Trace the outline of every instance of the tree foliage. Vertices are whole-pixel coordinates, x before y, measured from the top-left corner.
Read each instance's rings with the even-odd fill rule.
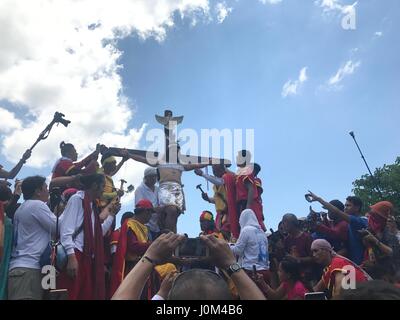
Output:
[[[354,194],[362,199],[365,205],[363,209],[367,210],[372,205],[380,201],[385,200],[392,202],[396,209],[396,214],[399,215],[400,203],[400,157],[398,157],[393,165],[385,165],[381,168],[377,168],[374,173],[374,179],[368,174],[353,182],[353,190]],[[375,185],[378,184],[382,197],[380,195]]]

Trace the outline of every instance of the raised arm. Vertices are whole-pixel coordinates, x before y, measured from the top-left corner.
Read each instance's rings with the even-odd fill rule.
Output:
[[[139,300],[143,289],[155,265],[160,265],[167,262],[172,257],[172,253],[175,249],[186,237],[172,233],[167,234],[163,234],[155,241],[152,244],[146,252],[144,256],[136,265],[123,281],[122,283],[112,298],[112,300]]]
[[[23,155],[21,159],[13,169],[9,172],[5,170],[0,168],[0,178],[9,179],[14,179],[20,171],[26,162],[31,156],[31,151],[29,150],[27,150]]]
[[[343,220],[349,223],[350,223],[350,216],[336,207],[331,204],[320,197],[309,191],[308,197],[309,196],[313,202],[318,202],[325,208],[330,211],[335,213],[337,215]]]
[[[200,236],[200,237],[210,249],[210,253],[214,263],[219,269],[226,270],[233,264],[237,262],[229,246],[225,241],[218,239],[215,236],[212,235],[208,236]],[[266,300],[265,296],[250,277],[246,273],[244,270],[241,270],[232,274],[231,278],[235,285],[238,291],[241,300]]]
[[[150,163],[147,159],[147,158],[142,156],[133,154],[129,154],[129,158],[136,161],[140,162],[152,167],[157,167],[159,163],[158,162],[154,163]]]
[[[76,175],[63,177],[61,177],[55,178],[51,180],[49,188],[50,190],[54,188],[60,187],[73,186],[79,186],[80,182],[81,174]]]
[[[115,171],[111,173],[111,177],[112,176],[116,175],[125,163],[129,158],[129,156],[126,158],[124,157],[117,166]]]
[[[183,165],[183,166],[186,172],[187,171],[192,171],[198,169],[202,169],[210,165],[208,164],[185,164],[187,165]]]

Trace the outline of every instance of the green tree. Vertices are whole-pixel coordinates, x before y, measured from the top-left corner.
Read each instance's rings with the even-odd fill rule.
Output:
[[[393,203],[396,209],[396,214],[399,215],[400,203],[400,157],[398,157],[394,164],[388,165],[385,164],[382,168],[377,168],[374,173],[374,179],[368,174],[353,182],[353,190],[354,194],[362,199],[365,205],[364,209],[368,210],[369,206],[383,200],[389,201]],[[375,181],[377,182],[382,194],[381,198],[375,187]]]

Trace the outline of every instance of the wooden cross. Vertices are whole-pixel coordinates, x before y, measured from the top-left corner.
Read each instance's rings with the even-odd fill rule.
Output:
[[[184,155],[179,156],[179,145],[174,134],[175,127],[182,123],[184,118],[183,116],[178,117],[174,117],[173,112],[169,110],[166,110],[163,116],[156,115],[155,117],[158,123],[162,124],[164,126],[165,142],[165,159],[166,163],[177,163],[177,159],[172,159],[176,161],[171,161],[170,156],[170,151],[172,146],[176,146],[178,150],[178,156],[179,160],[184,160],[184,164],[195,164],[193,163],[202,164],[224,164],[228,167],[232,166],[231,165],[231,161],[224,159],[196,156],[187,155],[183,156]],[[111,156],[123,157],[123,150],[127,150],[131,155],[137,155],[148,158],[149,156],[158,158],[160,154],[157,152],[141,150],[130,149],[114,148],[108,148],[105,153]]]

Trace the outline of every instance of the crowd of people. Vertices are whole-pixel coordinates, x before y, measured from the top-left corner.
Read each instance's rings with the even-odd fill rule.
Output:
[[[43,176],[31,176],[15,182],[13,190],[8,180],[15,178],[31,155],[30,150],[25,153],[18,164],[9,172],[0,167],[0,300],[36,300],[49,299],[56,293],[65,292],[64,298],[72,300],[179,300],[196,299],[224,300],[385,299],[400,299],[400,228],[393,204],[383,200],[366,209],[360,199],[350,195],[344,203],[338,200],[328,202],[310,191],[306,196],[306,201],[320,203],[326,212],[315,212],[310,206],[308,216],[302,219],[291,213],[284,214],[277,231],[267,230],[262,198],[263,186],[259,174],[262,168],[253,161],[251,153],[245,150],[239,152],[236,160],[237,172],[233,172],[224,164],[210,164],[150,163],[143,157],[124,151],[120,163],[100,144],[91,155],[78,162],[78,155],[74,145],[62,142],[60,146],[61,158],[55,163],[49,185]],[[177,233],[178,217],[186,211],[186,205],[181,178],[184,171],[192,171],[213,185],[213,196],[202,191],[202,198],[215,206],[215,214],[210,211],[202,211],[199,218],[201,233],[195,240]],[[129,159],[149,164],[143,175],[143,181],[136,189],[132,211],[120,215],[121,228],[116,229],[116,217],[121,211],[121,199],[124,195],[124,189],[115,187],[113,177]],[[43,288],[43,268],[46,264],[56,268],[56,288]],[[201,169],[212,165],[213,175],[208,174]]]

